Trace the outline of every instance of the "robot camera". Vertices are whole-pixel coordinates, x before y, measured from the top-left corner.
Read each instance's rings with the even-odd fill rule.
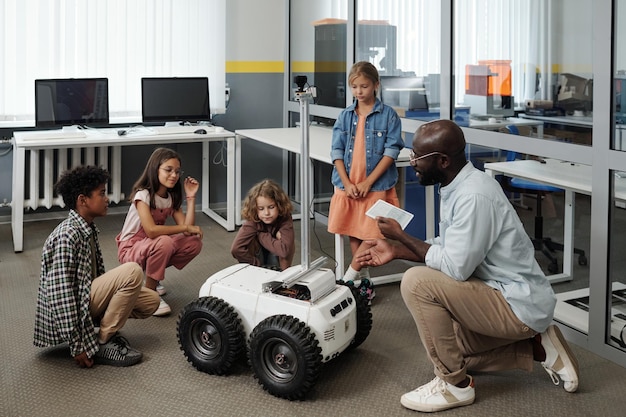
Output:
[[[298,92],[305,92],[304,87],[307,83],[307,76],[301,75],[296,75],[295,77],[294,75],[293,81],[298,87]]]

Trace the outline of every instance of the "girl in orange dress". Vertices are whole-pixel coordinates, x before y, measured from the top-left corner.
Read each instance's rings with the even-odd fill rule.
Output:
[[[376,221],[364,214],[379,198],[399,207],[399,202],[395,188],[398,178],[398,171],[394,163],[405,144],[401,134],[401,122],[397,114],[390,106],[385,105],[375,96],[380,84],[378,71],[371,63],[362,61],[352,65],[349,76],[349,85],[355,101],[340,114],[333,128],[331,156],[334,164],[332,179],[335,189],[330,205],[328,224],[328,232],[349,236],[353,258],[363,240],[383,238]],[[345,281],[352,280],[359,275],[355,268],[351,266],[345,274]]]

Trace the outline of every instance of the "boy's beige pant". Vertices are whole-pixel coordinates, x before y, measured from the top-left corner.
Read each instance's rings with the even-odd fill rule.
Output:
[[[434,365],[434,374],[451,384],[457,384],[465,379],[467,370],[486,371],[521,369],[529,371],[533,370],[533,355],[531,339],[537,332],[527,326],[517,318],[500,292],[489,286],[479,279],[471,277],[466,281],[457,281],[439,271],[423,266],[411,268],[404,273],[401,284],[401,291],[403,299],[414,319],[422,342],[430,359]]]
[[[119,330],[123,327],[129,317],[134,318],[146,318],[151,316],[159,306],[160,298],[156,291],[144,287],[143,283],[144,275],[142,269],[137,263],[129,262],[110,270],[92,281],[91,292],[90,312],[93,319],[100,322],[100,329],[98,338],[100,343],[105,343]]]

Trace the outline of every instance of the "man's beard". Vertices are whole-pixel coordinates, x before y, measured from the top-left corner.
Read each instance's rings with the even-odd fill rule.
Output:
[[[442,182],[444,178],[443,174],[435,168],[431,168],[421,172],[417,175],[420,185],[424,186],[428,186],[438,184]]]

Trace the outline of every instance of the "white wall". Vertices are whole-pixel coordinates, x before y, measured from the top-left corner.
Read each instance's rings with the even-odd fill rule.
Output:
[[[551,38],[553,42],[553,63],[558,64],[560,71],[573,73],[590,78],[593,74],[593,68],[589,65],[592,61],[592,46],[593,38],[592,33],[593,0],[551,0],[552,10],[553,34]]]
[[[287,37],[285,33],[285,17],[287,0],[228,0],[226,6],[227,23],[226,28],[226,61],[283,61],[285,45],[287,41]]]
[[[622,23],[622,25],[616,23],[615,30],[616,50],[622,52],[616,54],[615,70],[626,70],[626,25],[623,23],[626,23],[626,0],[616,0],[616,21]]]
[[[292,41],[291,60],[297,62],[308,62],[312,61],[315,54],[315,35],[313,22],[323,19],[332,18],[336,18],[347,19],[347,6],[341,9],[339,16],[333,5],[338,2],[334,0],[318,0],[314,2],[307,0],[292,0],[292,4],[293,10],[291,14],[291,23]]]

